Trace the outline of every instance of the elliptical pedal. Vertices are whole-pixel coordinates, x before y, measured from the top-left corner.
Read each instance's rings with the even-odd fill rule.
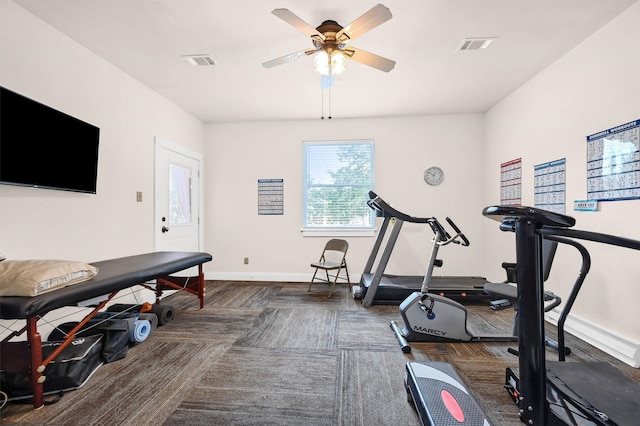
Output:
[[[408,398],[412,399],[421,421],[422,425],[472,425],[487,426],[492,425],[479,405],[466,388],[458,374],[450,364],[443,362],[421,361],[422,362],[411,361],[406,364],[405,379],[405,385],[408,394]]]

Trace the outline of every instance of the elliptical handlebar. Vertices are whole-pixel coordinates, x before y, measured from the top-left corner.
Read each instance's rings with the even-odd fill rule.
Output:
[[[447,245],[451,243],[457,244],[461,244],[463,246],[469,246],[470,242],[462,232],[452,220],[448,217],[445,218],[449,224],[456,233],[452,236],[447,232],[442,224],[434,216],[430,223],[433,232],[439,235],[439,239],[438,244],[442,246]]]
[[[462,243],[460,243],[464,246],[469,246],[470,244],[469,240],[466,237],[454,222],[448,217],[446,217],[446,219],[449,224],[456,232],[456,236],[453,237],[457,241],[456,237],[460,237],[462,239]]]
[[[515,232],[515,218],[508,217],[501,220],[503,221],[500,222],[499,229],[506,232]]]

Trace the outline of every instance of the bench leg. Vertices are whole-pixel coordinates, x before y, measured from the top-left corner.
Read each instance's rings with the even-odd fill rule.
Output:
[[[38,318],[35,316],[27,318],[27,341],[29,342],[30,362],[29,371],[33,393],[33,405],[36,409],[41,408],[44,404],[44,388],[43,383],[46,377],[42,374],[44,371],[44,367],[42,364],[42,345],[41,336],[37,329],[37,322]]]

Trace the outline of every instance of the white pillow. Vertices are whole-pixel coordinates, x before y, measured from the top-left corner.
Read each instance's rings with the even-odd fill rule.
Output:
[[[59,260],[5,260],[0,263],[0,296],[35,296],[67,286],[89,280],[98,274],[98,268],[82,262]]]

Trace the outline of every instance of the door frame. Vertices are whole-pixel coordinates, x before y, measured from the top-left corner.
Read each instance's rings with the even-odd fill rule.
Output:
[[[203,158],[202,154],[196,152],[163,139],[156,136],[154,146],[154,205],[153,210],[154,218],[153,222],[154,226],[153,239],[154,237],[154,250],[159,251],[159,242],[157,236],[157,229],[162,226],[159,216],[157,202],[158,198],[158,191],[167,189],[159,187],[161,186],[156,180],[156,171],[159,166],[157,151],[162,149],[174,154],[184,156],[196,161],[198,165],[197,168],[198,188],[196,196],[198,200],[198,209],[197,213],[198,219],[197,223],[198,233],[198,251],[203,251],[203,183],[202,162]]]

